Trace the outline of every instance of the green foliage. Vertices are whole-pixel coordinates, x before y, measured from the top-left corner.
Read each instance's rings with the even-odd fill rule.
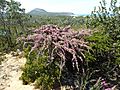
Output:
[[[100,2],[100,6],[98,7],[98,11],[96,7],[95,9],[92,13],[92,20],[93,20],[91,24],[95,27],[96,26],[102,26],[103,29],[105,29],[105,33],[107,33],[111,35],[112,39],[119,39],[117,35],[119,35],[120,34],[119,31],[119,25],[120,21],[119,23],[120,13],[119,14],[120,9],[119,6],[116,5],[118,4],[117,0],[111,0],[110,6],[108,7],[107,8],[107,4],[105,0],[101,1],[103,2]]]
[[[114,45],[111,44],[112,40],[111,37],[110,39],[108,34],[104,34],[104,31],[103,30],[97,31],[99,30],[95,31],[95,29],[93,33],[91,36],[86,37],[86,39],[89,43],[89,44],[92,49],[91,51],[86,52],[86,60],[91,61],[97,60],[96,56],[97,58],[96,54],[97,55],[101,56],[98,54],[102,54],[107,52],[111,52],[113,48],[111,47]]]
[[[87,17],[79,16],[74,17],[76,16],[32,16],[32,18],[31,18],[28,26],[31,27],[39,27],[39,26],[51,24],[61,26],[59,27],[64,27],[68,25],[70,25],[73,29],[77,30],[81,28],[87,28],[86,25],[87,21]]]
[[[90,45],[93,49],[97,49],[101,51],[106,51],[110,50],[110,49],[112,46],[110,42],[112,41],[109,37],[109,36],[104,34],[100,32],[97,32],[92,35],[93,36],[87,37],[87,39],[90,43]]]
[[[32,83],[35,82],[35,87],[37,88],[41,88],[43,90],[51,90],[49,89],[53,88],[53,86],[57,80],[59,76],[59,68],[54,64],[57,62],[52,63],[48,65],[47,66],[48,61],[47,63],[48,56],[47,53],[44,55],[40,56],[39,57],[35,51],[33,52],[28,56],[30,47],[29,47],[25,50],[25,54],[27,55],[25,55],[27,59],[27,61],[25,65],[22,69],[23,69],[23,71],[22,75],[20,79],[22,79],[24,84]]]
[[[3,32],[1,33],[0,34],[0,51],[4,51],[5,53],[5,51],[9,52],[11,50],[16,50],[17,47],[16,46],[17,42],[16,44],[16,39],[22,34],[20,33],[25,33],[26,35],[25,31],[26,33],[25,28],[26,30],[26,24],[25,24],[28,20],[29,17],[25,17],[28,15],[25,14],[25,10],[19,7],[22,5],[20,3],[13,0],[8,1],[6,0],[1,0],[0,3],[0,32]]]
[[[92,13],[90,20],[91,20],[91,23],[89,23],[90,27],[94,28],[95,27],[100,27],[98,28],[102,30],[101,31],[100,30],[98,34],[97,37],[99,38],[96,44],[95,42],[95,46],[96,45],[98,49],[100,48],[104,50],[109,49],[110,51],[110,48],[113,53],[114,51],[114,58],[116,59],[116,63],[119,63],[120,62],[119,60],[120,48],[119,44],[120,40],[119,35],[120,37],[120,27],[119,25],[120,21],[119,23],[120,13],[119,14],[120,10],[119,6],[116,5],[118,4],[117,0],[111,0],[110,6],[108,8],[106,3],[105,0],[101,1],[103,2],[100,2],[100,6],[98,7],[98,11],[95,7],[95,9]],[[96,37],[96,35],[94,36],[93,34],[94,39]],[[103,41],[101,42],[103,43],[99,42],[100,41]],[[100,33],[102,34],[100,35],[99,35]],[[101,37],[102,35],[102,39]]]
[[[119,44],[120,40],[119,38],[120,32],[119,21],[120,15],[119,11],[120,11],[118,6],[117,5],[117,0],[111,0],[110,7],[107,7],[105,0],[103,0],[100,2],[100,6],[93,11],[92,14],[89,19],[88,27],[94,29],[92,28],[97,28],[98,30],[94,32],[92,36],[86,38],[86,40],[88,40],[90,45],[92,49],[92,51],[91,52],[86,54],[87,56],[88,54],[87,59],[90,59],[88,65],[91,70],[99,70],[99,73],[95,73],[95,77],[101,76],[101,77],[106,79],[111,85],[117,85],[118,83],[118,88],[120,87],[119,82],[120,78],[118,76],[120,75],[119,68],[120,70],[119,64],[120,66],[120,57],[119,59],[120,51],[120,46],[119,48],[120,42]],[[114,77],[114,81],[113,79]]]

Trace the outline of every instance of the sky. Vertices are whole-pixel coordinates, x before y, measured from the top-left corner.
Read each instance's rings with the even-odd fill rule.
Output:
[[[43,9],[49,12],[71,12],[75,14],[90,14],[93,9],[94,11],[94,7],[97,6],[99,6],[99,2],[102,0],[14,0],[19,2],[23,5],[21,7],[26,9],[26,12],[28,12],[34,9],[34,8],[38,8]],[[109,1],[111,0],[106,0]]]

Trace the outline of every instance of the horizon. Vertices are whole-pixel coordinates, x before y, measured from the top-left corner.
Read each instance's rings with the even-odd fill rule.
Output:
[[[71,12],[77,15],[86,14],[91,14],[91,11],[95,10],[94,9],[94,7],[96,7],[100,5],[99,2],[102,0],[73,0],[75,1],[71,0],[65,0],[67,1],[61,0],[56,0],[58,1],[54,0],[43,0],[45,1],[41,0],[28,0],[30,1],[24,0],[14,0],[19,2],[23,5],[20,6],[23,8],[25,8],[26,12],[29,12],[34,9],[37,8],[46,10],[48,12]],[[108,3],[110,0],[107,0]]]
[[[44,10],[49,13],[73,13],[73,16],[80,16],[78,15],[82,16],[86,15],[90,15],[92,13],[88,14],[76,14],[72,12],[62,12],[64,11],[60,12],[55,11],[57,12],[52,11],[54,12],[50,12],[44,9],[40,8],[34,8],[34,9],[30,11],[30,12],[36,9],[39,9]],[[28,13],[29,13],[29,12],[28,11]]]

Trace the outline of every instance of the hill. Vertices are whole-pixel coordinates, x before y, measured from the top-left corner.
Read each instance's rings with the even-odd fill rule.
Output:
[[[68,12],[47,12],[47,11],[43,9],[36,8],[32,10],[27,14],[33,15],[40,16],[46,15],[44,16],[69,16],[74,15],[74,13]]]

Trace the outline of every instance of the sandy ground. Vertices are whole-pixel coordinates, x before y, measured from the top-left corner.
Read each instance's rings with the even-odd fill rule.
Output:
[[[19,80],[20,75],[21,77],[22,72],[20,68],[25,64],[26,60],[26,59],[22,57],[22,58],[17,57],[19,56],[14,56],[14,57],[10,54],[6,54],[6,56],[5,54],[6,58],[2,63],[0,66],[0,90],[38,90],[33,88],[35,87],[31,85],[23,85],[21,80]]]

